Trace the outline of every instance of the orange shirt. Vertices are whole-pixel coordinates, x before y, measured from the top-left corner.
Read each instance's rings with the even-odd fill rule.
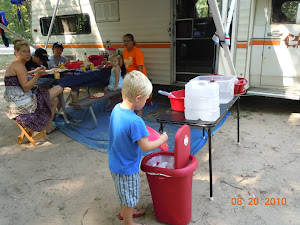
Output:
[[[138,66],[143,66],[143,74],[147,76],[146,69],[144,63],[144,56],[141,50],[134,46],[132,50],[129,53],[126,47],[123,51],[123,55],[124,63],[126,68],[126,72],[130,72],[134,70],[138,70]]]

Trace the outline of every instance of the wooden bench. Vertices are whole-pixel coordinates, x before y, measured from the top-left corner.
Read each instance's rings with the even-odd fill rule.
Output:
[[[88,107],[101,100],[115,96],[121,94],[121,90],[117,90],[115,91],[108,91],[104,92],[104,96],[99,98],[92,98],[86,97],[81,99],[74,103],[69,103],[69,105],[76,109],[81,109],[85,107]]]
[[[91,127],[84,126],[78,123],[74,123],[74,122],[68,120],[67,116],[63,113],[63,116],[66,122],[72,125],[82,127],[88,129],[93,129],[97,127],[97,121],[96,117],[92,108],[92,105],[97,102],[105,99],[119,95],[121,95],[121,90],[118,90],[114,91],[108,91],[104,92],[104,96],[99,98],[92,98],[86,97],[81,99],[74,103],[69,103],[69,106],[71,106],[75,109],[82,109],[87,106],[92,117],[93,122],[93,126]],[[64,103],[63,105],[63,112],[64,112],[66,112]]]

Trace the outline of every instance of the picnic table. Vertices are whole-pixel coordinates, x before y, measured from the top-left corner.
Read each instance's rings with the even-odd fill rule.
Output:
[[[36,84],[42,87],[51,87],[54,85],[59,85],[63,87],[81,87],[106,86],[109,84],[109,80],[111,72],[111,67],[93,71],[81,72],[74,70],[67,70],[61,73],[61,79],[54,79],[54,74],[49,74],[41,77]],[[83,127],[89,129],[93,129],[97,126],[97,122],[92,106],[95,103],[106,98],[108,98],[121,93],[119,89],[118,91],[109,91],[105,92],[103,97],[99,98],[94,98],[92,99],[88,97],[84,97],[84,98],[75,103],[71,103],[69,104],[75,108],[80,109],[84,107],[88,107],[94,124],[90,127],[86,127],[77,122],[73,122],[68,119],[66,113],[66,105],[70,98],[70,94],[65,100],[63,94],[61,95],[62,109],[62,114],[65,122],[74,126],[78,126]]]

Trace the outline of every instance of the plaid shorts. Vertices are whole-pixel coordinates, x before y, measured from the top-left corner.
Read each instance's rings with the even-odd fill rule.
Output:
[[[112,177],[115,185],[115,187],[117,194],[122,206],[131,207],[132,207],[136,206],[139,200],[140,190],[140,177],[139,172],[135,173],[136,174],[126,175],[118,174],[111,172]]]

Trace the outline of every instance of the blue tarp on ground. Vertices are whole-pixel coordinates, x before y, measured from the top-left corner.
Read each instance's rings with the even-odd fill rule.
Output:
[[[75,127],[69,124],[66,124],[63,119],[56,119],[55,122],[60,127],[60,131],[64,133],[71,138],[91,148],[101,152],[107,153],[108,149],[109,135],[108,133],[110,112],[105,112],[104,109],[105,105],[105,101],[99,101],[98,103],[93,105],[94,112],[97,117],[97,121],[98,125],[96,128],[91,130],[79,127]],[[195,155],[199,150],[203,147],[207,140],[207,133],[205,132],[203,139],[203,130],[191,128],[191,154]],[[74,120],[81,123],[86,126],[92,126],[93,122],[91,117],[87,108],[80,110],[74,110],[69,107],[67,110]],[[177,130],[182,126],[171,124],[165,124],[164,129],[167,133],[169,137],[168,143],[169,147],[169,151],[174,151],[174,143],[175,137]],[[163,105],[158,104],[154,104],[149,106],[145,106],[143,112],[144,112],[144,116],[150,113]],[[152,120],[144,119],[146,125],[158,131],[159,129],[160,123]],[[148,154],[151,152],[144,153],[143,151],[143,156]],[[215,130],[214,132],[222,125],[220,124]],[[229,114],[228,114],[222,122],[225,121]],[[157,149],[153,151],[160,151],[160,149]]]

